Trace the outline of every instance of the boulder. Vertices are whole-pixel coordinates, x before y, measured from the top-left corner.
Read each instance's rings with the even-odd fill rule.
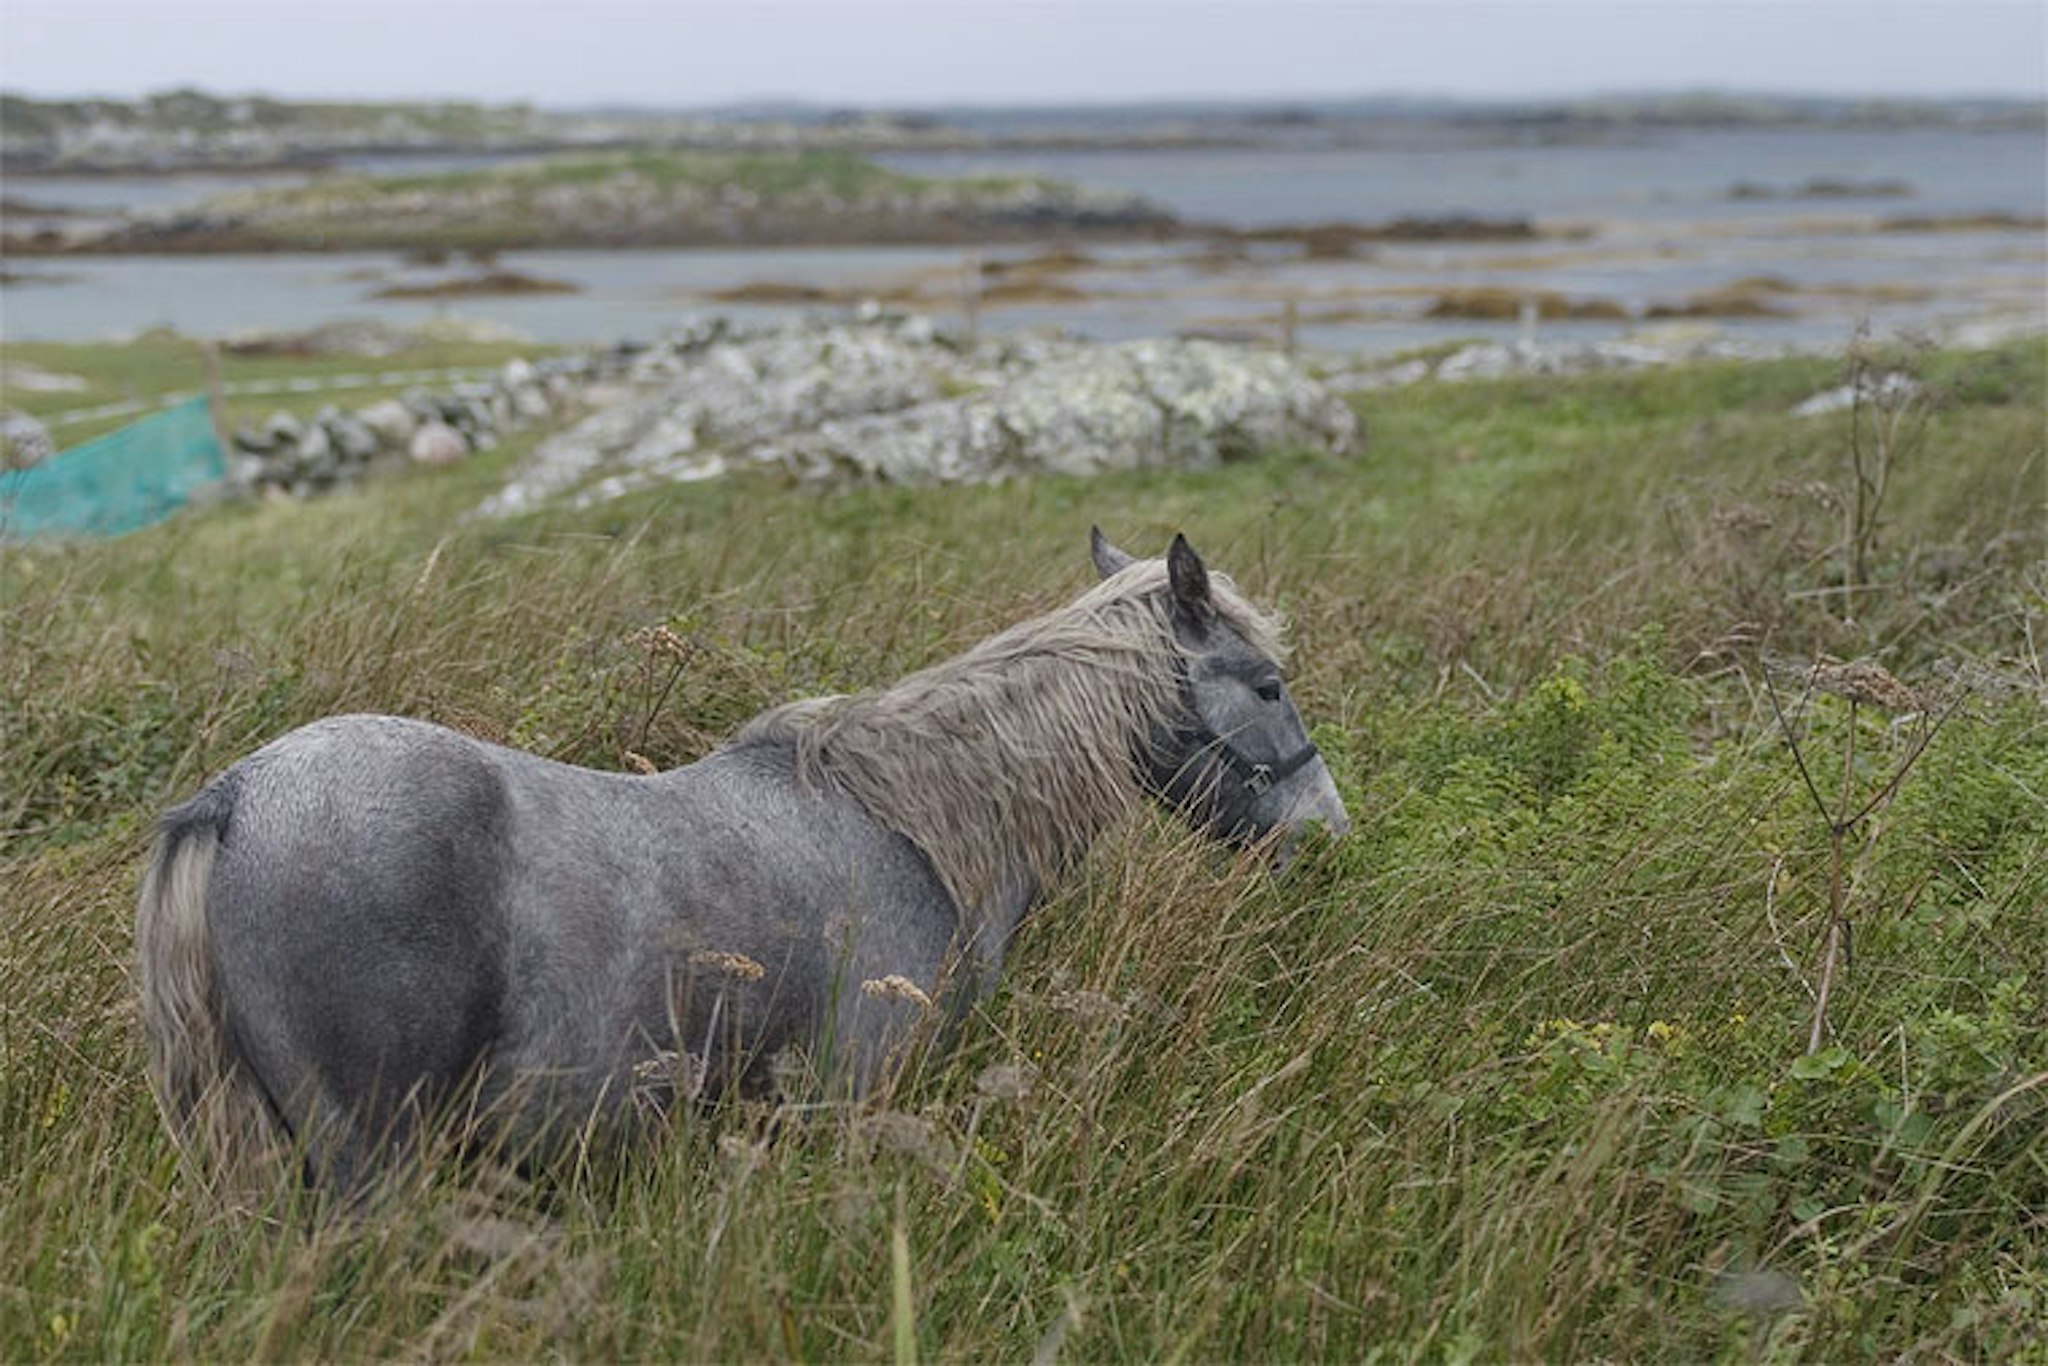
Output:
[[[34,417],[20,411],[0,410],[0,469],[19,468],[40,463],[56,453],[56,446],[46,426]]]
[[[381,445],[395,449],[404,449],[419,425],[419,420],[403,401],[395,399],[385,399],[362,410],[357,415],[360,421],[374,433]]]
[[[284,449],[295,445],[304,436],[305,426],[296,416],[284,411],[276,411],[265,421],[263,429],[265,444],[274,449]]]
[[[408,456],[414,463],[429,464],[445,464],[461,460],[469,454],[470,445],[461,432],[446,424],[437,421],[424,424],[412,435],[408,448]]]
[[[772,451],[762,451],[802,474],[820,478],[836,470],[893,483],[982,482],[1035,473],[1081,475],[1140,468],[1207,468],[1290,444],[1348,453],[1357,438],[1357,421],[1347,406],[1279,355],[1207,342],[1138,342],[1104,348],[1038,369],[985,394],[928,404],[886,416],[827,422]]]
[[[810,321],[744,334],[723,327],[695,331],[678,342],[650,348],[618,348],[609,362],[631,387],[586,387],[584,400],[600,406],[583,422],[542,442],[507,487],[485,505],[490,513],[511,513],[580,489],[620,491],[654,481],[704,478],[708,460],[726,467],[725,451],[741,453],[831,419],[904,409],[954,391],[978,389],[1003,378],[995,347],[970,356],[921,338],[908,337],[892,325]]]
[[[377,455],[383,444],[376,432],[358,416],[342,414],[324,425],[341,459],[349,464],[359,466],[365,464]]]
[[[1795,416],[1814,416],[1846,411],[1859,403],[1886,411],[1904,408],[1922,394],[1922,386],[1913,377],[1902,372],[1888,372],[1876,375],[1864,375],[1858,383],[1846,384],[1815,394],[1794,407],[1792,411]]]
[[[552,407],[547,391],[537,384],[530,384],[508,391],[513,420],[521,423],[542,420],[550,415]]]
[[[325,428],[318,425],[310,425],[305,428],[290,452],[290,461],[295,470],[306,473],[331,469],[334,461],[334,445]]]

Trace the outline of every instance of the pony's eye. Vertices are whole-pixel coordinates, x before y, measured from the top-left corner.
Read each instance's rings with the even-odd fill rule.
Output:
[[[1262,700],[1268,702],[1276,702],[1280,700],[1282,693],[1281,684],[1276,680],[1268,680],[1259,684],[1256,689],[1257,696]]]

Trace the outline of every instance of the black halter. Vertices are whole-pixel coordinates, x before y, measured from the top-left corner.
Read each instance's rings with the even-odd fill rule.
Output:
[[[1215,736],[1208,743],[1213,747],[1224,767],[1242,781],[1243,788],[1254,797],[1262,795],[1273,786],[1291,776],[1320,755],[1312,741],[1286,757],[1271,764],[1254,761],[1221,736]]]
[[[1254,760],[1222,735],[1187,725],[1177,728],[1176,739],[1181,751],[1195,756],[1213,754],[1221,767],[1240,783],[1242,790],[1251,797],[1260,796],[1319,757],[1319,752],[1312,740],[1285,757],[1272,762]],[[1187,769],[1192,770],[1197,765],[1189,761]]]
[[[1222,767],[1240,782],[1244,792],[1255,799],[1320,756],[1312,740],[1282,759],[1269,763],[1254,760],[1221,734],[1205,730],[1184,721],[1176,729],[1176,737],[1187,753],[1214,753]],[[1183,666],[1178,678],[1184,715],[1191,720],[1198,716],[1191,681]]]

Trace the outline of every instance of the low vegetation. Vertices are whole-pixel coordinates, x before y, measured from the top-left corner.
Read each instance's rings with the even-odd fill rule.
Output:
[[[750,476],[501,524],[458,520],[529,441],[315,502],[218,508],[109,545],[0,551],[0,830],[0,1354],[9,1359],[202,1357],[1318,1359],[1984,1359],[2038,1350],[2048,1323],[2048,997],[2040,915],[2048,900],[2048,710],[2044,712],[2048,347],[1904,358],[1928,383],[1911,423],[1788,414],[1842,370],[1812,361],[1405,389],[1359,401],[1371,438],[1356,460],[1290,451],[1206,473],[821,496]],[[1025,930],[1004,985],[972,1018],[957,1054],[928,1063],[870,1109],[682,1113],[656,1152],[508,1186],[448,1168],[355,1220],[316,1220],[293,1198],[223,1211],[180,1171],[144,1085],[128,964],[134,885],[156,811],[284,728],[342,709],[400,710],[588,765],[688,762],[769,702],[884,682],[1080,589],[1090,520],[1137,549],[1179,530],[1294,622],[1296,693],[1346,790],[1358,828],[1276,880],[1149,817],[1110,845]],[[1881,663],[1940,728],[1807,686],[1821,657]],[[1877,792],[1932,728],[1925,752],[1847,841],[1834,841],[1786,745],[1796,737],[1823,795]],[[1808,1047],[1824,958],[1841,935],[1820,1041]]]

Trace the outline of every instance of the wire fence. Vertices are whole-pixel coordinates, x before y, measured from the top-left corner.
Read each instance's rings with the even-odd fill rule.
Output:
[[[496,366],[433,368],[235,381],[220,385],[222,397],[308,394],[353,389],[409,386],[444,381],[460,381],[486,378],[498,372]],[[44,427],[51,429],[92,421],[143,414],[174,407],[206,396],[202,390],[175,392],[76,409],[38,417]]]

